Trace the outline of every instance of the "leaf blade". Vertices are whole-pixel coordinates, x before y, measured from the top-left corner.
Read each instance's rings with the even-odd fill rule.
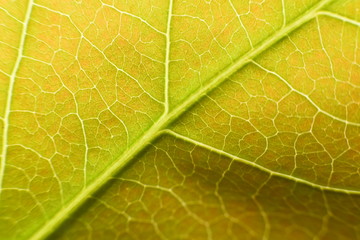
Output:
[[[200,101],[203,96],[207,95],[240,68],[246,68],[246,64],[268,48],[272,46],[285,35],[314,18],[319,9],[332,1],[315,2],[314,6],[301,17],[282,28],[241,57],[234,63],[210,80],[206,80],[205,87],[197,88],[194,93],[184,101],[174,100],[176,97],[166,94],[171,87],[169,80],[171,78],[169,65],[171,56],[170,51],[170,18],[172,14],[168,14],[166,28],[166,37],[161,37],[163,43],[159,44],[160,48],[166,46],[165,54],[160,53],[155,50],[156,46],[149,42],[149,48],[139,45],[139,50],[149,61],[145,60],[145,66],[159,68],[149,75],[165,71],[159,75],[164,76],[163,84],[159,84],[158,90],[152,89],[143,76],[137,75],[133,76],[127,71],[132,71],[137,74],[135,66],[131,67],[127,66],[112,53],[120,51],[113,43],[106,47],[104,41],[96,42],[98,36],[91,25],[95,22],[101,23],[101,14],[120,14],[123,21],[130,16],[154,33],[164,36],[163,27],[148,17],[138,17],[134,14],[121,10],[117,11],[110,3],[102,6],[106,11],[90,9],[88,15],[94,14],[94,20],[88,27],[84,21],[75,23],[70,15],[64,14],[57,10],[53,11],[45,6],[43,13],[52,12],[54,17],[59,15],[74,26],[81,39],[77,46],[82,46],[71,50],[71,46],[66,46],[69,51],[80,51],[80,72],[84,73],[84,80],[80,84],[86,89],[79,91],[77,86],[71,85],[70,81],[62,83],[68,87],[65,91],[69,98],[73,98],[72,106],[75,110],[74,116],[66,116],[66,121],[62,120],[62,134],[72,141],[72,145],[82,145],[77,154],[84,154],[85,163],[78,163],[77,168],[84,169],[82,180],[76,180],[81,184],[83,180],[83,190],[76,190],[71,196],[79,196],[71,200],[69,205],[58,212],[57,217],[51,219],[33,239],[41,238],[51,233],[55,227],[62,223],[68,215],[85,202],[87,196],[91,195],[120,169],[121,169],[145,147],[148,142],[152,142],[161,132],[165,128],[185,112],[190,111],[190,107]],[[53,161],[45,163],[51,154],[51,140],[44,138],[45,146],[35,150],[32,146],[21,149],[23,144],[14,144],[10,147],[14,157],[19,155],[15,152],[27,150],[26,156],[30,159],[34,159],[34,162],[41,163],[43,169],[51,170],[59,183],[56,191],[62,192],[63,187],[60,179],[57,175],[60,167],[53,168]],[[127,111],[124,106],[114,105],[114,94],[108,94],[107,90],[120,79],[129,79],[129,86],[122,86],[116,89],[127,95],[126,90],[138,98],[139,102],[124,101],[129,107]],[[54,131],[51,121],[47,122],[50,117],[33,117],[31,112],[20,111],[16,110],[13,114],[13,124],[19,128],[20,124],[16,119],[22,117],[33,120],[32,125],[40,124],[50,131]],[[106,77],[106,72],[116,71],[115,79],[107,83],[101,80],[96,84],[91,80],[98,79],[97,71],[91,71],[93,67]],[[46,95],[39,100],[40,104],[49,101],[50,105],[43,108],[36,107],[35,112],[45,112],[51,108],[51,97]],[[135,111],[131,108],[136,108],[143,114],[140,121],[132,121]],[[74,134],[66,130],[75,126],[74,122],[78,122],[76,128],[82,129],[82,133]],[[55,76],[59,69],[66,69],[70,66],[64,68],[52,61],[48,66],[55,65]],[[163,111],[169,109],[170,100],[175,101],[169,113],[164,115]],[[25,66],[36,60],[30,57],[24,59]],[[36,63],[46,65],[47,55],[43,54],[44,59]],[[283,14],[281,22],[287,22],[290,15]],[[67,53],[58,54],[56,59],[65,59]],[[349,153],[346,158],[352,159],[357,153]],[[117,140],[106,142],[113,137],[113,132],[117,136]],[[282,1],[282,8],[289,6],[287,1]],[[68,72],[64,75],[59,75],[58,79],[66,79]],[[132,50],[130,44],[125,48],[130,47],[130,52],[138,53],[138,49]],[[119,123],[123,128],[115,127],[112,121]],[[45,208],[54,210],[54,202]],[[99,159],[110,159],[105,163],[99,163]],[[72,197],[66,193],[67,198],[61,200],[66,202]],[[41,195],[41,191],[37,192],[36,188],[32,186],[36,195]],[[28,127],[30,132],[35,132],[39,130]],[[150,101],[154,101],[152,107],[146,106]],[[23,101],[19,100],[15,106],[19,107]],[[338,150],[334,150],[332,154],[339,154],[340,146]],[[136,61],[136,57],[132,57],[130,53],[128,58]],[[49,45],[55,46],[57,44],[49,41]],[[106,62],[107,66],[103,67],[102,59]],[[41,8],[41,4],[35,4],[36,8]],[[93,63],[89,59],[101,60]],[[59,158],[55,160],[65,163],[65,161]],[[147,95],[146,101],[140,96]],[[44,85],[50,92],[54,90]],[[62,146],[57,141],[55,147]],[[180,99],[187,95],[179,94]],[[32,182],[42,183],[38,179]],[[346,185],[351,187],[351,180]],[[17,132],[11,132],[14,136],[21,130]],[[96,149],[107,149],[102,152]],[[356,124],[356,116],[352,122]],[[26,76],[20,74],[20,79]],[[146,113],[156,113],[150,116]],[[23,140],[26,134],[22,132]],[[52,187],[44,185],[45,189]],[[46,202],[45,196],[41,201]],[[123,115],[124,111],[130,115]],[[161,66],[163,61],[166,66]],[[77,162],[73,159],[70,163]],[[309,5],[314,4],[310,0]],[[33,42],[29,36],[29,42]],[[30,56],[35,52],[29,52]],[[152,54],[156,57],[148,57]],[[77,94],[71,94],[74,90]],[[90,98],[90,104],[86,103]],[[321,139],[326,143],[327,139]],[[353,164],[350,160],[347,164]],[[344,166],[340,166],[340,172]],[[136,85],[137,89],[131,88]],[[54,122],[58,121],[55,116]],[[35,27],[41,29],[40,25]],[[318,144],[313,142],[312,146]],[[20,169],[24,165],[19,165]],[[6,171],[3,166],[2,171]],[[42,175],[49,177],[51,175]],[[34,64],[33,68],[38,65]]]

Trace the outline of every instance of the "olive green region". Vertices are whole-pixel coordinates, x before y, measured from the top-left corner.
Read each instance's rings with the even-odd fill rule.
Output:
[[[149,0],[126,1],[100,0],[78,1],[19,0],[0,1],[0,239],[8,240],[71,239],[341,239],[359,239],[360,172],[360,0],[216,0]]]
[[[345,193],[336,193],[311,187],[302,183],[276,176],[250,166],[240,161],[222,155],[176,138],[166,134],[143,152],[133,164],[129,165],[123,172],[112,179],[105,191],[93,196],[87,203],[85,208],[81,210],[49,239],[71,239],[75,236],[82,236],[82,239],[281,239],[325,239],[329,240],[348,239],[358,239],[360,235],[360,195],[353,196]]]

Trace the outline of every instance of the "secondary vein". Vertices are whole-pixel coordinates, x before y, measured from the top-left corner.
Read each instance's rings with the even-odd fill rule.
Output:
[[[167,110],[168,114],[163,114],[161,118],[134,144],[130,146],[128,150],[121,155],[104,173],[99,176],[97,180],[88,185],[88,187],[78,195],[66,206],[61,210],[44,226],[33,235],[30,240],[44,239],[54,231],[77,209],[87,200],[87,198],[97,192],[103,186],[117,173],[126,165],[152,141],[162,133],[161,131],[165,129],[181,115],[195,104],[204,96],[223,82],[230,76],[254,58],[263,52],[285,36],[315,17],[318,10],[319,10],[334,0],[325,0],[316,4],[305,13],[287,26],[281,29],[246,53],[231,65],[227,67],[209,81],[209,83],[195,92],[181,104],[176,107],[171,111]],[[172,10],[169,13],[167,29],[167,47],[170,47],[170,40],[169,36]],[[167,67],[165,90],[168,91],[169,70]],[[169,6],[172,9],[172,0]],[[168,97],[165,100],[168,106]],[[167,55],[169,56],[169,51],[167,50]],[[165,62],[169,61],[169,58]]]
[[[18,72],[23,55],[25,41],[31,14],[33,5],[33,0],[29,0],[23,23],[22,22],[23,26],[20,39],[18,51],[14,67],[11,73],[5,106],[5,112],[3,128],[4,129],[2,142],[1,163],[0,168],[1,166],[0,179],[0,196],[2,192],[3,181],[5,173],[6,161],[7,150],[8,140],[10,115],[12,99],[14,88],[16,76]]]
[[[233,155],[222,150],[214,147],[195,140],[193,139],[170,130],[164,130],[163,132],[174,137],[184,141],[201,147],[208,150],[229,158],[236,161],[246,164],[268,173],[271,175],[278,176],[290,180],[304,184],[318,189],[349,194],[360,195],[360,191],[328,186],[314,183],[297,177],[279,172],[273,171],[256,163],[246,159],[237,157],[236,155]]]
[[[173,8],[173,0],[170,0],[169,3],[169,9],[167,22],[166,37],[166,47],[165,66],[165,90],[164,88],[165,96],[165,109],[164,114],[165,116],[168,112],[169,110],[169,74],[170,54],[170,50],[171,40],[170,36],[171,30],[171,24]]]

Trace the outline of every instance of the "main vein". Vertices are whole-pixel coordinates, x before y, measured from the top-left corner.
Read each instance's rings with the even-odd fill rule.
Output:
[[[29,0],[26,13],[24,18],[22,30],[20,38],[18,51],[16,59],[15,64],[11,73],[10,78],[5,106],[5,113],[3,127],[3,135],[2,144],[0,172],[0,195],[2,191],[3,180],[5,173],[6,160],[8,140],[9,128],[9,124],[11,108],[12,99],[16,76],[20,67],[21,60],[23,56],[24,46],[25,41],[31,14],[33,6],[33,0]]]
[[[208,84],[196,91],[182,103],[166,114],[163,114],[161,118],[134,144],[130,146],[128,150],[121,155],[118,160],[113,163],[110,167],[85,189],[80,193],[67,205],[63,208],[48,222],[35,233],[30,239],[33,240],[44,239],[53,232],[77,209],[93,194],[103,186],[117,173],[126,165],[153,140],[161,134],[161,130],[165,129],[183,113],[196,103],[205,95],[215,88],[251,60],[274,44],[285,36],[293,31],[316,16],[316,12],[334,0],[325,0],[316,4],[305,13],[287,26],[281,29],[259,44],[242,56],[235,62],[220,72],[209,81]],[[167,47],[170,46],[169,34],[171,21],[171,16],[169,16],[167,26]],[[165,79],[165,90],[168,91],[169,84],[168,79]],[[164,78],[168,77],[169,71],[167,66],[167,72]],[[167,93],[165,93],[166,98],[165,100],[168,106]],[[169,8],[172,7],[172,0],[170,0]],[[168,56],[165,61],[170,61]],[[167,49],[167,56],[169,53],[169,49]],[[173,10],[169,10],[170,15]]]

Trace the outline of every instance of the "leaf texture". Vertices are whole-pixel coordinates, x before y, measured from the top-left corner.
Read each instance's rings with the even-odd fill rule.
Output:
[[[15,2],[6,1],[0,2],[0,50],[0,88],[1,159],[0,166],[0,239],[360,239],[360,34],[360,0],[272,0],[258,1],[206,0],[114,1],[109,0],[73,1],[20,0]]]

